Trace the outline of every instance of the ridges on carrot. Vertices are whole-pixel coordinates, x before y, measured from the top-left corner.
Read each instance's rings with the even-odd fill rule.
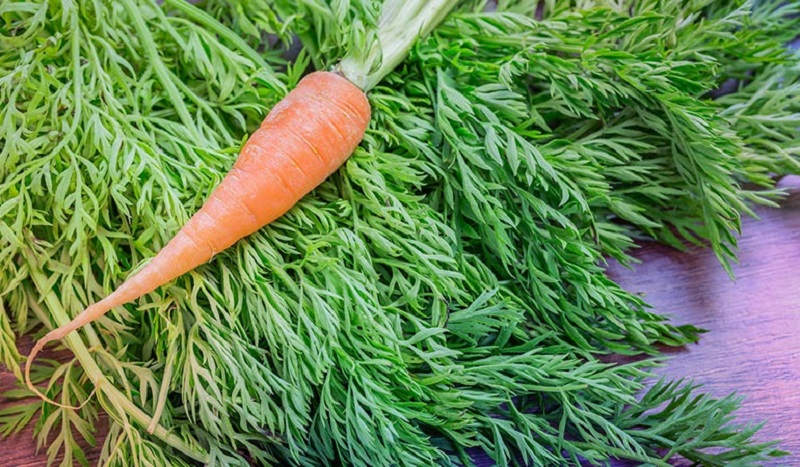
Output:
[[[88,307],[68,323],[49,332],[36,342],[26,362],[25,379],[29,389],[51,404],[67,407],[48,398],[33,385],[30,378],[31,363],[47,343],[64,337],[71,332],[101,317],[113,308],[135,300],[210,260],[213,256],[280,217],[342,165],[361,141],[370,121],[371,109],[364,91],[343,77],[333,72],[314,72],[303,78],[294,89],[274,107],[243,147],[235,164],[198,212],[194,214],[169,243],[144,267],[104,299]]]

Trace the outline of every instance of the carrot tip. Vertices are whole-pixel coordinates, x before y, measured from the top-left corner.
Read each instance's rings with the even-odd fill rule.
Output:
[[[59,403],[49,398],[36,387],[32,382],[30,376],[31,365],[40,351],[44,348],[45,345],[55,339],[49,333],[37,341],[31,351],[26,361],[25,368],[25,381],[28,389],[44,401],[64,409],[79,410],[85,406],[90,401],[97,390],[97,386],[96,385],[85,401],[78,406],[73,406]]]

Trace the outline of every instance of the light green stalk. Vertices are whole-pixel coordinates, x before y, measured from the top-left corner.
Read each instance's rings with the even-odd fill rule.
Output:
[[[378,25],[377,36],[366,44],[366,50],[351,50],[335,68],[351,81],[365,91],[371,89],[405,59],[409,51],[419,39],[427,36],[447,15],[458,2],[458,0],[387,0],[384,4]]]
[[[155,73],[164,88],[181,120],[189,131],[195,132],[194,121],[187,108],[183,98],[165,65],[159,56],[157,45],[153,41],[142,16],[138,12],[136,4],[131,0],[122,0],[122,4],[129,13],[133,26],[137,32]]]

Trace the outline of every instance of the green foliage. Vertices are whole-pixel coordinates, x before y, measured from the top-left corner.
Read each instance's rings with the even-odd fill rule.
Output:
[[[484,2],[468,2],[410,52],[409,58],[369,93],[374,119],[362,144],[345,166],[285,216],[187,275],[64,339],[76,358],[68,363],[38,362],[33,379],[64,405],[87,404],[77,411],[27,401],[0,411],[0,436],[35,422],[38,440],[57,439],[48,455],[64,454],[64,465],[83,462],[77,438],[94,442],[93,422],[102,410],[112,419],[100,456],[109,465],[249,465],[470,465],[469,453],[480,449],[501,465],[574,465],[581,459],[601,466],[614,458],[658,466],[680,456],[702,465],[756,465],[782,452],[751,440],[755,429],[733,423],[736,398],[712,399],[692,385],[650,381],[651,359],[628,365],[602,364],[597,354],[656,354],[656,344],[681,345],[698,339],[698,328],[672,325],[604,274],[605,256],[632,265],[635,241],[646,236],[680,248],[688,241],[712,247],[726,268],[734,258],[740,217],[753,202],[773,203],[775,176],[798,172],[800,101],[797,58],[782,48],[799,22],[782,2],[695,1],[545,1],[540,21],[534,18],[538,2],[506,0],[495,14],[483,12]],[[0,359],[20,377],[16,336],[54,328],[113,289],[163,246],[226,173],[246,136],[311,64],[324,69],[373,40],[381,1],[208,0],[192,7],[177,1],[51,2],[28,0],[0,4],[0,140]],[[282,58],[296,34],[304,49],[293,64]],[[732,78],[740,79],[732,93],[716,98],[715,89]]]

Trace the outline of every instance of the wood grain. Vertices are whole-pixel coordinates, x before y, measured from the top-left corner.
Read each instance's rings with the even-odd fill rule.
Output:
[[[655,244],[647,244],[635,255],[644,262],[631,271],[616,265],[611,266],[610,275],[628,290],[642,293],[657,312],[671,315],[676,324],[691,323],[708,330],[697,344],[685,348],[668,350],[671,360],[657,372],[673,378],[693,378],[704,385],[706,391],[719,397],[735,392],[744,397],[742,408],[738,413],[740,421],[767,422],[757,437],[763,440],[782,440],[781,447],[793,454],[768,465],[800,466],[800,277],[795,268],[800,266],[800,178],[788,177],[782,183],[793,192],[782,204],[782,209],[757,209],[760,220],[748,219],[744,222],[743,235],[740,240],[739,265],[734,268],[735,280],[731,280],[723,271],[710,251],[696,249],[682,254]]]
[[[800,466],[800,275],[793,269],[800,266],[800,189],[796,189],[779,210],[759,209],[760,220],[746,219],[741,240],[740,263],[735,269],[736,280],[731,282],[710,251],[697,249],[687,252],[678,252],[656,244],[645,244],[635,255],[644,262],[632,271],[612,263],[609,274],[630,291],[644,293],[657,312],[671,314],[675,323],[692,323],[709,330],[695,346],[667,351],[672,359],[657,372],[675,378],[692,378],[705,385],[705,390],[720,397],[735,391],[745,397],[739,416],[740,421],[767,422],[758,435],[761,440],[783,439],[782,448],[793,452],[792,456],[775,461],[772,465]],[[45,465],[46,454],[36,455],[30,428],[20,434],[0,441],[0,465],[30,467]],[[14,385],[14,376],[0,371],[0,392]],[[90,449],[89,462],[96,463],[99,449]],[[787,180],[788,185],[800,188],[800,179]],[[491,465],[484,457],[478,464]],[[8,403],[0,400],[0,407]]]

